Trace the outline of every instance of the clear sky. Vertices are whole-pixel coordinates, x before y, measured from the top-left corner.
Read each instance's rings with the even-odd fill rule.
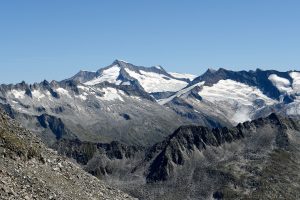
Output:
[[[31,83],[45,79],[50,80],[54,79],[59,80],[69,77],[81,70],[96,70],[101,67],[111,64],[116,58],[125,60],[137,65],[150,66],[161,64],[167,71],[185,72],[201,74],[209,67],[214,68],[222,67],[235,70],[262,68],[263,69],[275,69],[283,71],[300,68],[300,1],[282,0],[193,0],[93,0],[50,0],[46,1],[36,0],[0,0],[0,83],[15,83],[24,80]]]

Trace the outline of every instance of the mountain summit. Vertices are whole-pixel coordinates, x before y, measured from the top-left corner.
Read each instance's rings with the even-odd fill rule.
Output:
[[[69,79],[64,80],[31,84],[21,83],[0,86],[0,105],[13,119],[18,121],[41,138],[43,142],[60,153],[77,161],[83,169],[134,196],[143,199],[219,199],[225,197],[229,199],[253,198],[257,195],[264,195],[271,199],[285,198],[294,199],[295,191],[299,191],[299,161],[300,77],[300,71],[279,72],[274,70],[232,71],[221,68],[217,70],[207,70],[203,75],[196,77],[187,74],[169,73],[160,66],[148,67],[138,66],[116,59],[112,64],[94,72],[82,71]],[[36,153],[25,149],[34,143],[25,143],[17,139],[17,144],[21,145],[21,150],[16,149],[13,155],[23,154],[31,158]],[[56,162],[48,165],[55,167],[54,177],[67,171],[59,165],[72,166],[64,162]],[[53,171],[38,161],[30,161],[29,165],[37,166],[40,170],[45,170],[47,176]],[[12,145],[6,143],[9,135],[4,135],[0,147],[1,155],[1,145],[9,149]],[[76,181],[78,191],[89,191]],[[31,168],[22,172],[35,178]],[[11,164],[4,169],[10,169],[16,162],[11,160],[7,160]],[[14,184],[5,176],[5,183]],[[50,160],[59,158],[51,154]],[[6,189],[5,197],[11,193]],[[51,183],[51,188],[58,188]],[[19,163],[22,167],[27,164]],[[20,138],[25,139],[21,133]],[[39,155],[34,159],[40,159]]]
[[[27,128],[40,134],[46,142],[51,143],[63,138],[79,139],[83,141],[108,142],[115,140],[123,142],[129,145],[136,144],[146,146],[151,145],[162,140],[181,125],[197,124],[212,128],[237,125],[239,123],[267,116],[273,112],[278,113],[284,116],[300,117],[300,72],[296,71],[280,72],[274,70],[232,71],[221,68],[217,70],[207,70],[203,75],[193,78],[189,75],[168,72],[160,66],[147,67],[137,66],[121,60],[115,60],[112,64],[94,72],[82,71],[70,78],[59,82],[54,81],[38,83],[31,85],[24,82],[14,85],[0,85],[0,105],[14,118],[24,123]]]
[[[70,79],[67,80],[73,80],[77,81],[86,85],[95,85],[100,83],[107,82],[118,85],[124,85],[137,84],[142,87],[145,91],[149,93],[166,92],[174,92],[179,90],[187,86],[190,81],[190,76],[176,73],[170,74],[164,70],[161,66],[148,67],[137,66],[121,60],[115,60],[112,64],[107,67],[100,69],[95,72],[91,72],[81,71]]]

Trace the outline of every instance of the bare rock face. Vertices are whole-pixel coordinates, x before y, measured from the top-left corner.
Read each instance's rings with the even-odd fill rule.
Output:
[[[258,119],[251,122],[242,123],[233,128],[226,128],[228,127],[210,129],[206,127],[198,126],[184,126],[179,128],[162,143],[158,145],[161,149],[160,152],[151,163],[147,177],[148,182],[164,181],[173,176],[172,173],[177,166],[183,166],[187,160],[191,159],[191,156],[194,151],[198,151],[202,152],[210,148],[217,148],[227,143],[229,144],[242,139],[246,140],[251,137],[255,137],[255,131],[259,130],[266,125],[271,125],[275,127],[271,141],[274,141],[273,147],[280,149],[288,149],[290,145],[289,137],[287,133],[288,129],[299,131],[300,129],[299,125],[296,125],[295,121],[291,119],[283,119],[275,114],[271,114],[270,116],[264,119]]]
[[[135,199],[119,190],[105,184],[95,177],[85,172],[77,165],[73,163],[64,157],[58,156],[56,152],[45,147],[45,145],[34,135],[20,126],[19,124],[5,115],[1,111],[0,116],[0,199],[70,199],[68,200],[78,199]]]
[[[73,158],[87,171],[97,177],[115,185],[133,196],[143,199],[241,199],[260,199],[264,197],[268,199],[297,199],[297,192],[300,188],[300,148],[300,121],[290,118],[286,118],[272,113],[268,117],[242,123],[234,127],[212,128],[192,125],[180,127],[163,141],[148,148],[136,146],[128,146],[119,142],[101,143],[81,142],[77,140],[60,140],[54,147],[60,153]]]

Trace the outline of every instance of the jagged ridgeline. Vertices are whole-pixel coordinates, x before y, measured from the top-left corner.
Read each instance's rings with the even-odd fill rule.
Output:
[[[232,128],[216,128],[212,129],[201,126],[184,126],[179,128],[163,141],[148,148],[129,146],[115,142],[108,144],[61,140],[54,146],[61,153],[74,158],[90,173],[115,185],[134,196],[143,199],[208,199],[212,198],[219,199],[297,199],[300,186],[300,153],[299,149],[300,141],[300,122],[294,119],[281,117],[276,114],[272,114],[266,118],[262,118],[249,122],[242,123]]]
[[[11,119],[0,110],[0,195],[0,199],[34,199],[38,200],[45,199],[67,199],[71,200],[78,199],[113,199],[133,199],[133,198],[117,189],[112,188],[86,172],[84,172],[81,168],[64,157],[58,156],[56,152],[46,147],[35,135],[23,128],[15,121]]]
[[[19,121],[27,128],[37,133],[49,144],[55,143],[57,139],[77,139],[81,141],[105,143],[109,143],[116,140],[128,145],[152,146],[174,132],[179,126],[192,124],[205,126],[210,128],[235,126],[239,123],[267,116],[273,112],[279,113],[284,116],[300,117],[300,72],[296,71],[280,72],[273,70],[240,71],[236,72],[223,69],[215,70],[208,69],[202,76],[166,72],[161,66],[147,67],[137,66],[121,60],[116,60],[110,65],[94,72],[82,71],[70,78],[62,81],[44,81],[40,83],[28,84],[24,82],[14,85],[0,85],[0,104],[11,116]]]
[[[45,143],[60,154],[71,158],[83,169],[106,183],[114,186],[140,199],[260,199],[298,199],[299,183],[299,134],[300,104],[300,71],[279,72],[274,70],[234,71],[223,69],[214,70],[210,69],[200,76],[167,72],[162,66],[146,67],[138,66],[116,59],[112,64],[94,72],[82,71],[72,77],[62,81],[43,82],[34,84],[20,83],[0,86],[0,105],[7,113],[12,118],[34,133]],[[5,147],[3,157],[12,163],[19,159],[26,173],[34,174],[28,166],[49,166],[49,171],[62,174],[65,170],[59,170],[61,161],[48,164],[34,145],[36,136],[29,135],[34,138],[26,143],[22,139]],[[39,149],[46,149],[38,140]],[[24,137],[18,134],[13,140]],[[53,152],[48,155],[58,156]],[[77,191],[88,191],[82,188]],[[88,189],[94,190],[94,185]]]

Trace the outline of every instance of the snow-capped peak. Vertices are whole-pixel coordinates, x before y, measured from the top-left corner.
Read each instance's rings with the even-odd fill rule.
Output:
[[[112,83],[119,85],[122,82],[118,80],[117,79],[120,73],[120,67],[116,65],[115,65],[102,71],[100,75],[97,77],[89,81],[84,83],[86,85],[95,85],[106,81]]]
[[[196,76],[185,74],[180,74],[176,73],[170,74],[165,71],[161,66],[156,66],[148,68],[146,67],[141,67],[133,65],[125,61],[119,60],[115,60],[112,65],[97,71],[97,76],[90,80],[83,83],[86,85],[95,85],[104,82],[108,82],[114,84],[119,85],[126,82],[127,86],[129,83],[128,81],[136,80],[141,87],[148,93],[171,92],[176,92],[180,90],[188,85],[187,81],[181,79],[191,79]]]

